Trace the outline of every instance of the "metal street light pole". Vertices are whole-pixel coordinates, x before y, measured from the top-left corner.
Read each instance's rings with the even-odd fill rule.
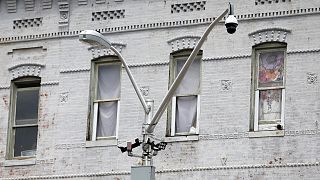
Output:
[[[234,18],[233,13],[233,8],[231,4],[229,2],[229,8],[227,9],[210,24],[204,33],[201,37],[199,41],[188,58],[186,62],[179,73],[171,86],[168,91],[166,95],[162,101],[151,122],[147,129],[148,134],[149,133],[153,133],[155,127],[159,121],[162,115],[167,107],[175,92],[194,60],[199,51],[207,37],[212,30],[215,25],[219,23],[225,15],[229,12],[229,16],[226,21],[226,23],[228,19],[230,19],[234,21],[233,23],[237,25],[237,20]],[[235,28],[234,30],[231,34],[235,32]],[[228,31],[230,34],[229,30]]]
[[[227,28],[228,33],[233,34],[236,30],[238,23],[236,19],[233,15],[233,7],[229,2],[229,7],[209,25],[190,55],[168,91],[166,95],[162,101],[157,111],[154,116],[152,115],[153,101],[144,99],[138,86],[134,79],[130,70],[126,62],[122,56],[103,35],[97,32],[92,30],[88,30],[82,31],[79,35],[79,40],[88,44],[100,47],[107,48],[111,49],[118,56],[124,67],[134,88],[137,95],[144,109],[145,113],[145,119],[142,128],[143,141],[141,142],[137,138],[134,144],[128,141],[127,147],[119,147],[123,153],[124,152],[127,151],[129,156],[141,158],[143,166],[152,168],[148,170],[143,169],[142,172],[148,171],[151,175],[149,179],[154,179],[154,168],[152,165],[152,156],[156,155],[158,151],[163,150],[167,144],[162,142],[155,144],[151,142],[149,137],[153,132],[155,127],[159,121],[174,94],[195,58],[207,37],[212,30],[215,25],[229,12],[229,17],[226,19],[225,24]],[[139,146],[141,143],[143,152],[141,156],[132,153],[132,148]],[[139,168],[136,175],[141,173],[141,170]],[[142,178],[138,175],[137,180]]]

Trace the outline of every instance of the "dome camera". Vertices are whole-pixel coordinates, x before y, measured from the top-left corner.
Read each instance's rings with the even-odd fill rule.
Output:
[[[238,25],[238,22],[234,15],[229,15],[225,21],[225,25],[227,29],[227,32],[230,34],[232,34],[236,32],[236,29]]]

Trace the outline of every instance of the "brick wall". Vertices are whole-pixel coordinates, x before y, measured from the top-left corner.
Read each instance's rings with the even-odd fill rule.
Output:
[[[173,46],[167,42],[173,39],[186,36],[200,37],[207,26],[210,18],[218,16],[226,6],[227,2],[221,1],[206,1],[204,10],[171,13],[171,5],[191,3],[185,0],[173,1],[117,1],[108,0],[97,5],[94,0],[89,0],[79,6],[78,1],[69,2],[68,23],[58,26],[64,11],[59,11],[59,5],[55,0],[50,8],[45,8],[36,0],[34,11],[25,11],[23,1],[17,3],[16,12],[8,13],[5,0],[0,2],[0,50],[0,178],[25,179],[32,177],[39,179],[59,178],[64,179],[130,179],[130,167],[138,164],[140,160],[121,153],[117,146],[86,147],[86,134],[88,111],[90,79],[90,61],[93,57],[87,46],[79,42],[77,37],[80,30],[87,29],[98,29],[114,43],[121,43],[125,45],[121,51],[127,61],[138,84],[150,88],[147,97],[154,100],[156,110],[168,89],[169,61]],[[319,25],[320,3],[316,0],[305,1],[301,0],[269,3],[235,2],[236,15],[240,17],[238,31],[233,35],[227,35],[222,21],[211,33],[202,47],[203,53],[201,88],[200,141],[174,142],[168,143],[167,149],[160,152],[154,159],[158,179],[296,179],[319,179],[319,148],[320,132],[318,128],[320,108],[319,81],[310,81],[310,78],[318,78],[320,71],[319,61],[320,46]],[[250,118],[251,60],[252,47],[265,37],[251,36],[257,30],[266,31],[273,28],[288,30],[285,41],[287,45],[285,123],[285,137],[248,138]],[[32,164],[12,165],[12,161],[5,159],[6,152],[10,97],[10,84],[13,74],[8,69],[23,63],[37,63],[42,65],[40,76],[42,80],[40,101],[39,128],[37,155]],[[118,143],[122,146],[138,137],[141,138],[141,127],[144,117],[143,109],[123,68],[121,82],[120,117],[118,136]],[[125,18],[92,21],[92,12],[111,11],[125,9]],[[36,18],[43,18],[40,27],[24,27],[13,29],[13,21]],[[165,138],[167,118],[165,113],[155,130],[155,135],[160,138]],[[222,81],[231,82],[228,89],[223,88]],[[134,149],[140,154],[140,149]]]

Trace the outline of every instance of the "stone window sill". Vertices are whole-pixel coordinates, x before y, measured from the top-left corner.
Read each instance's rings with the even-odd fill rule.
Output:
[[[2,165],[2,166],[6,167],[15,166],[22,166],[35,165],[36,163],[36,159],[34,158],[31,158],[27,159],[19,159],[5,160]]]
[[[186,135],[182,136],[177,136],[169,137],[165,137],[164,142],[170,143],[171,142],[177,142],[192,141],[198,141],[199,139],[199,135]]]
[[[249,138],[253,138],[268,137],[283,137],[284,135],[284,130],[276,130],[274,131],[261,131],[249,132]]]
[[[86,141],[86,148],[99,147],[117,146],[118,142],[117,139],[113,138],[114,139],[107,139],[92,141]]]

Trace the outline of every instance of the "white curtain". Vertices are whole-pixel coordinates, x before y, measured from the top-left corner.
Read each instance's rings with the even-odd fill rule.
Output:
[[[120,97],[120,71],[121,69],[119,64],[115,64],[113,65],[100,65],[98,69],[98,85],[97,100],[102,100],[118,98]]]
[[[97,96],[97,100],[105,100],[116,99],[120,97],[120,78],[121,64],[108,64],[106,65],[100,65],[98,68],[98,81]],[[97,127],[97,137],[107,137],[116,135],[117,114],[118,108],[118,99],[113,101],[105,102],[99,102],[98,112]]]
[[[184,97],[177,97],[176,102],[176,114],[175,129],[176,133],[186,132],[190,132],[190,128],[192,127],[196,127],[197,109],[197,96],[186,96]]]
[[[118,101],[113,101],[115,102],[107,102],[99,103],[98,113],[97,128],[97,137],[104,137],[115,136],[116,134],[117,113],[117,111]]]
[[[188,132],[195,133],[191,129],[196,127],[197,113],[197,94],[199,93],[200,83],[200,57],[196,57],[195,59],[189,68],[185,76],[176,91],[176,103],[175,126],[175,132],[178,133]],[[175,78],[181,70],[186,61],[186,57],[182,57],[180,58],[176,58],[177,66]],[[189,95],[187,96],[180,96],[182,95]]]
[[[188,70],[186,74],[178,88],[177,87],[176,93],[177,95],[181,95],[198,94],[199,89],[200,85],[200,57],[196,57],[196,58],[191,65]],[[177,58],[177,66],[176,77],[182,68],[186,61],[186,57],[182,58],[181,59]]]

